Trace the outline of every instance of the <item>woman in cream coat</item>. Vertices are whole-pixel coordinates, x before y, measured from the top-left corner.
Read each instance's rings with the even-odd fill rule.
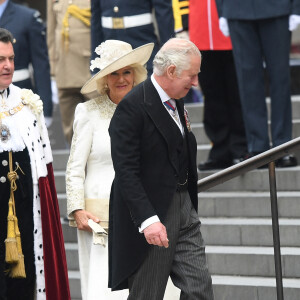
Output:
[[[116,106],[127,93],[137,84],[146,79],[147,72],[144,66],[151,54],[153,47],[152,43],[137,48],[133,50],[130,44],[115,40],[107,40],[94,50],[101,56],[92,61],[91,69],[100,68],[99,72],[84,85],[81,92],[87,94],[97,91],[99,93],[98,97],[76,106],[74,125],[74,134],[66,173],[67,205],[70,224],[78,227],[78,245],[81,280],[82,300],[111,299],[127,299],[128,291],[111,292],[108,288],[108,256],[107,237],[100,237],[100,245],[97,239],[97,222],[105,229],[108,229],[108,218],[110,190],[114,175],[110,151],[110,141],[108,131],[108,127]]]
[[[119,300],[128,299],[128,290],[110,292],[108,288],[108,254],[107,237],[97,235],[97,222],[103,229],[108,229],[108,222],[109,200],[111,185],[114,178],[114,171],[111,158],[110,145],[110,140],[108,132],[109,123],[117,105],[126,94],[137,84],[146,79],[147,72],[144,66],[151,54],[153,47],[152,43],[137,48],[133,50],[130,44],[115,40],[107,40],[94,50],[100,57],[91,62],[91,69],[100,68],[99,72],[86,83],[80,91],[84,94],[89,94],[98,91],[98,97],[78,105],[75,112],[74,132],[66,174],[67,204],[70,226],[77,226],[79,259],[82,300],[108,300],[112,299]],[[179,299],[179,290],[169,282],[166,291],[164,300],[170,300]]]

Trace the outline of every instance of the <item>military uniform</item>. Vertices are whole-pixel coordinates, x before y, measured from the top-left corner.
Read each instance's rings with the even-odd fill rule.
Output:
[[[173,12],[174,14],[175,30],[176,33],[179,33],[183,31],[188,31],[189,27],[189,0],[172,0]]]
[[[270,143],[274,148],[292,139],[292,113],[290,89],[290,72],[289,59],[291,36],[289,29],[289,14],[300,15],[300,0],[265,1],[255,0],[216,0],[219,16],[227,19],[231,38],[241,100],[243,111],[249,152],[255,154],[263,152],[270,148]],[[265,62],[266,69],[268,76],[271,101],[271,140],[269,136],[268,117],[265,100],[265,91],[263,62]],[[291,161],[289,167],[297,163]]]
[[[199,165],[199,170],[220,169],[225,168],[231,165],[239,162],[242,157],[247,153],[247,145],[242,112],[232,51],[232,46],[230,38],[223,35],[219,28],[219,20],[215,0],[210,0],[200,1],[190,0],[189,28],[190,40],[195,43],[202,54],[202,58],[201,71],[198,75],[199,81],[204,97],[204,129],[212,144],[207,161]]]
[[[64,134],[68,142],[71,143],[73,132],[73,126],[74,114],[77,104],[85,101],[84,96],[80,93],[80,89],[91,76],[89,68],[91,52],[90,49],[90,28],[89,24],[90,20],[90,2],[86,0],[57,0],[59,1],[47,0],[47,40],[49,51],[51,73],[55,78],[58,89],[59,102]],[[74,17],[73,12],[80,12],[81,18]],[[68,25],[64,27],[63,22],[64,18]],[[62,35],[63,29],[66,34]]]
[[[48,51],[45,36],[45,28],[43,24],[38,11],[16,4],[9,0],[7,6],[0,19],[0,27],[7,29],[12,33],[16,41],[13,46],[15,55],[15,71],[13,79],[14,84],[22,88],[32,89],[32,90],[40,95],[43,100],[45,117],[52,117],[52,98],[50,74],[50,70],[48,56]],[[30,64],[32,64],[33,72],[33,85],[28,68]]]
[[[152,74],[152,62],[155,55],[161,45],[174,35],[174,21],[173,17],[172,4],[171,0],[132,0],[128,1],[120,0],[91,0],[92,19],[91,24],[92,48],[93,50],[101,43],[108,39],[112,39],[121,40],[131,44],[133,49],[147,43],[154,42],[155,46],[150,59],[147,64],[148,73]],[[158,26],[159,39],[156,34],[153,21],[152,8],[155,12],[155,18]],[[93,60],[97,55],[93,51],[92,56]]]

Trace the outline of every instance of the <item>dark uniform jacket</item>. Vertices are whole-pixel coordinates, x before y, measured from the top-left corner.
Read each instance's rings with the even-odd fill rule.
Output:
[[[174,21],[173,17],[172,4],[171,0],[117,0],[113,1],[109,0],[91,0],[92,21],[91,22],[92,56],[93,60],[97,56],[94,51],[96,47],[106,40],[109,39],[114,39],[124,41],[132,45],[133,49],[147,43],[154,42],[155,46],[151,58],[148,62],[147,67],[149,74],[151,74],[152,66],[152,61],[160,46],[174,35]],[[141,14],[150,13],[151,15],[153,8],[155,11],[155,15],[159,36],[159,40],[156,34],[153,23],[145,25],[128,28],[121,28],[117,29],[111,28],[105,28],[102,26],[101,17],[110,17],[121,18],[125,16],[136,16]]]
[[[254,20],[270,18],[287,15],[294,14],[300,15],[300,0],[243,0],[244,1],[236,0],[216,0],[218,11],[220,17],[224,17],[228,19],[245,20]]]
[[[109,132],[111,137],[111,148],[114,167],[116,173],[111,192],[110,205],[109,234],[109,286],[114,290],[128,288],[127,278],[139,267],[146,255],[150,245],[146,241],[144,235],[139,232],[138,228],[144,220],[157,214],[163,224],[169,204],[172,200],[178,184],[181,171],[179,167],[179,149],[183,139],[180,130],[162,103],[158,93],[149,78],[127,94],[118,106],[110,124]],[[188,150],[188,191],[194,207],[197,212],[197,195],[196,142],[194,134],[187,130],[183,113],[183,100],[179,100],[177,104],[179,114],[184,127]]]
[[[14,82],[15,85],[24,88],[31,89],[40,96],[43,101],[44,109],[44,115],[48,117],[52,116],[52,96],[51,87],[50,70],[46,40],[46,36],[45,27],[42,22],[39,12],[21,5],[16,4],[11,1],[9,1],[0,19],[0,27],[7,29],[12,33],[16,41],[13,46],[15,54],[15,71],[23,69],[28,69],[29,64],[31,63],[34,71],[34,86],[33,88],[30,78],[23,81]]]

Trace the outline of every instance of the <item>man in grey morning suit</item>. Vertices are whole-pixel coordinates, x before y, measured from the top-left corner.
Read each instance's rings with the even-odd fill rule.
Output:
[[[219,14],[222,19],[220,29],[231,36],[233,51],[236,68],[243,111],[249,151],[253,156],[269,149],[271,145],[275,147],[292,139],[292,128],[289,61],[291,34],[290,30],[295,29],[294,21],[299,24],[300,6],[300,0],[228,0],[216,0]],[[268,120],[265,99],[265,91],[263,62],[265,62],[268,77],[271,100],[271,144],[268,135]],[[288,155],[277,161],[277,167],[288,167],[297,165],[296,157]],[[227,20],[229,28],[229,33],[226,29]],[[225,31],[223,25],[225,21]]]
[[[109,239],[109,285],[113,291],[129,287],[131,300],[162,300],[169,275],[174,283],[181,291],[181,299],[198,300],[213,300],[213,295],[211,278],[206,264],[204,243],[200,231],[200,223],[197,213],[197,192],[196,143],[195,137],[191,131],[187,113],[182,100],[192,86],[197,86],[201,60],[200,52],[192,42],[182,39],[170,39],[153,58],[154,74],[127,94],[118,106],[112,119],[109,131],[111,138],[111,148],[115,174],[110,200]]]

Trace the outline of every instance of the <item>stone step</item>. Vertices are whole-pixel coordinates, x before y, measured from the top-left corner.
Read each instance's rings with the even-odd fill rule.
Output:
[[[243,175],[236,177],[208,190],[211,191],[250,191],[254,192],[261,191],[269,191],[269,178],[268,169],[255,169]],[[299,179],[300,181],[300,166],[295,167],[287,168],[276,168],[276,185],[278,191],[300,191]],[[216,172],[210,171],[202,171],[198,173],[200,179],[201,179]]]
[[[269,186],[268,169],[256,169],[258,170],[253,170],[244,175],[237,177],[218,186],[211,189],[211,190],[216,191],[221,191],[219,190],[228,191],[265,191],[269,190]],[[287,168],[276,168],[277,187],[278,191],[299,191],[300,187],[298,183],[300,178],[300,168],[298,165],[297,167]],[[58,194],[65,193],[65,170],[54,170],[56,189]],[[217,171],[203,171],[199,172],[199,179],[203,178],[216,172]]]
[[[215,299],[222,300],[231,300],[235,299],[252,300],[272,300],[276,299],[276,278],[264,277],[230,276],[212,275],[212,279]],[[283,282],[284,298],[290,300],[300,300],[300,280],[296,278],[283,278]],[[69,271],[69,281],[72,300],[81,300],[80,281],[80,275],[79,271]]]
[[[203,225],[202,230],[203,236],[207,245],[206,249],[209,266],[212,275],[215,295],[215,299],[222,300],[272,300],[276,299],[275,277],[272,241],[272,233],[270,217],[271,213],[270,204],[268,170],[255,170],[221,185],[206,192],[199,193],[199,214]],[[300,216],[299,203],[300,189],[298,185],[300,174],[300,167],[286,169],[276,169],[280,223],[282,263],[283,271],[284,281],[284,289],[285,299],[292,300],[300,299],[300,275],[297,269],[299,262],[300,252],[299,248],[300,240],[299,220]],[[55,176],[63,229],[69,274],[72,300],[81,300],[77,237],[76,228],[71,228],[63,218],[66,214],[65,175],[65,170],[69,155],[69,149],[59,150],[66,147],[61,147],[53,151]],[[197,158],[198,162],[206,160],[210,147],[210,143],[204,132],[202,121],[203,104],[187,104],[193,108],[189,110],[193,128],[198,140],[198,149]],[[293,96],[293,115],[295,119],[300,119],[300,96]],[[300,135],[300,121],[295,120],[293,135]],[[199,179],[207,176],[215,172],[200,172]],[[296,154],[300,163],[300,154]]]
[[[215,299],[222,300],[232,300],[236,299],[251,300],[272,300],[276,299],[276,279],[268,277],[231,276],[219,275],[212,275],[212,280]],[[290,300],[300,300],[300,279],[296,278],[283,278],[284,298]],[[80,275],[79,271],[69,271],[68,274],[72,300],[81,300],[80,279]]]
[[[253,192],[241,191],[238,192],[230,191],[208,192],[202,192],[198,194],[198,211],[200,219],[205,218],[227,217],[230,218],[256,218],[271,217],[271,212],[270,195],[269,191],[262,192],[258,191]],[[291,192],[293,191],[277,191],[278,213],[280,218],[300,218],[300,211],[299,207],[300,191]]]
[[[67,205],[66,194],[64,193],[58,193],[57,195],[60,212],[60,215],[64,217],[67,215]]]
[[[69,282],[71,297],[72,300],[81,300],[81,294],[80,277],[80,273],[79,271],[75,271],[69,270],[68,272]]]
[[[209,269],[212,274],[223,275],[246,276],[259,276],[272,277],[275,273],[273,247],[261,247],[239,246],[210,246],[206,246],[206,251]],[[300,278],[300,274],[298,271],[298,267],[300,259],[300,247],[281,247],[282,269],[282,273],[284,277],[291,277]],[[66,254],[67,258],[68,270],[79,270],[78,253],[78,245],[71,243],[65,243]]]
[[[67,164],[69,156],[69,150],[67,149],[63,149],[65,150],[54,150],[52,151],[53,157],[53,169],[57,171],[60,170],[61,170],[65,171],[66,169]]]
[[[53,169],[56,171],[65,171],[66,169],[67,162],[69,157],[69,150],[58,150],[60,151],[53,150]],[[207,160],[211,146],[209,139],[205,136],[203,137],[205,138],[199,138],[197,139],[202,141],[198,142],[197,149],[197,162],[199,165],[199,163]],[[300,164],[300,150],[299,150],[294,153]],[[299,137],[300,135],[300,123],[299,125]],[[204,136],[204,133],[201,133],[200,136]]]
[[[208,191],[199,193],[198,198],[198,209],[200,217],[270,217],[271,213],[270,202],[270,195],[269,190],[260,192],[254,191],[216,191],[211,192],[210,190]],[[278,191],[277,194],[279,217],[285,217],[290,218],[300,217],[299,203],[300,191]],[[61,217],[66,217],[66,193],[59,193],[58,198]],[[262,172],[262,170],[256,170],[252,172]]]
[[[58,194],[66,193],[64,192],[66,191],[65,184],[65,171],[63,170],[54,170],[54,174],[55,180],[56,190]]]
[[[209,152],[211,148],[211,145],[207,144],[203,145],[197,145],[197,164],[198,164],[207,160],[208,158]],[[297,159],[298,160],[298,164],[300,164],[300,150],[298,150],[293,153]],[[216,169],[215,171],[217,171]]]
[[[65,241],[65,247],[67,262],[68,270],[77,271],[79,270],[79,266],[78,251],[78,244],[76,243],[66,243]]]
[[[222,275],[247,276],[254,276],[271,277],[275,276],[274,253],[273,247],[261,247],[239,246],[206,246],[206,251],[209,269],[211,274]],[[299,268],[300,258],[300,247],[281,247],[282,273],[283,277],[290,278],[300,278]]]
[[[198,145],[210,145],[211,143],[205,132],[203,123],[193,123],[191,124],[192,132],[194,133]],[[295,138],[300,136],[300,119],[294,119],[293,121],[292,134],[292,138]],[[270,122],[269,124],[269,133],[270,131]]]
[[[272,222],[272,218],[200,218],[202,224],[201,229],[202,234],[207,245],[239,246],[273,246]],[[300,219],[279,219],[280,235],[280,244],[284,247],[300,247]]]
[[[51,146],[52,150],[57,149],[64,149],[68,148],[68,146],[66,142],[63,134],[61,118],[60,119],[59,105],[54,103],[53,108],[53,121],[50,127],[48,128],[48,132]]]
[[[71,227],[70,228],[69,223],[62,219],[61,221],[62,225],[62,229],[65,243],[77,243],[77,229],[75,227]]]
[[[191,123],[203,122],[203,116],[204,104],[202,103],[186,103],[185,106],[188,111],[190,120]],[[291,97],[292,99],[292,119],[300,119],[300,95],[295,95]],[[270,98],[266,98],[268,113],[270,110]]]
[[[205,161],[208,157],[209,151],[211,147],[210,141],[204,132],[204,128],[202,123],[193,123],[192,126],[192,130],[196,137],[198,146],[197,157],[197,161],[200,162]],[[69,149],[63,150],[53,150],[53,166],[54,170],[65,170],[69,156]],[[293,138],[300,136],[300,120],[294,120],[293,129]],[[295,152],[296,157],[300,162],[300,150]]]
[[[209,152],[211,148],[211,145],[207,144],[199,145],[198,143],[197,148],[197,164],[200,164],[198,163],[203,162],[207,160],[208,158]]]
[[[272,300],[277,299],[276,292],[276,279],[268,277],[230,276],[212,275],[212,279],[215,299],[218,300],[241,300],[239,299],[248,300]],[[284,299],[291,300],[300,300],[300,279],[296,278],[283,278],[283,285]]]

